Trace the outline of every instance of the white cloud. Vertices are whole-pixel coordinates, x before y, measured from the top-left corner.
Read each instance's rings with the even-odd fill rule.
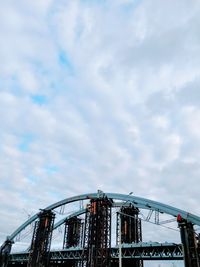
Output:
[[[182,111],[183,121],[185,125],[185,127],[190,135],[194,138],[200,139],[200,109],[194,106],[185,106]]]
[[[164,116],[158,115],[154,117],[153,117],[152,121],[156,128],[157,126],[158,130],[165,130],[169,128],[169,120]]]
[[[198,212],[198,187],[200,144],[199,78],[199,7],[198,1],[183,1],[179,0],[163,2],[157,1],[135,1],[133,5],[128,1],[104,1],[104,3],[84,1],[46,1],[35,2],[19,0],[16,5],[8,1],[2,4],[1,13],[0,39],[1,45],[0,55],[1,59],[0,72],[0,116],[1,130],[0,159],[1,181],[0,196],[8,201],[0,204],[2,217],[13,218],[7,227],[5,221],[0,222],[1,232],[9,234],[24,220],[25,215],[19,219],[18,215],[23,208],[32,212],[62,198],[72,195],[94,191],[100,188],[105,191],[129,193],[134,190],[135,195],[153,198],[194,212]],[[34,96],[43,96],[45,101],[41,103],[33,100]],[[10,210],[15,210],[12,216]],[[192,182],[188,183],[188,176]]]
[[[21,74],[20,72],[20,77],[19,77],[22,88],[23,88],[31,93],[36,93],[38,89],[38,83],[32,72],[27,70],[22,70]]]

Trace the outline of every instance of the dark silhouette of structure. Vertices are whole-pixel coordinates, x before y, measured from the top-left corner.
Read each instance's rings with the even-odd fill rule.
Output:
[[[65,223],[64,239],[63,244],[63,249],[67,249],[67,248],[80,246],[82,229],[82,224],[81,219],[80,219],[76,216],[66,220]]]
[[[191,222],[187,222],[187,220],[183,219],[180,214],[177,217],[178,227],[179,225],[180,231],[181,239],[183,246],[184,254],[184,258],[185,266],[190,267],[200,267],[199,254],[199,249],[197,243],[197,239],[195,235],[195,231],[194,230],[193,225]]]
[[[110,258],[111,236],[111,213],[112,201],[105,197],[97,199],[91,199],[89,207],[88,205],[88,210],[86,214],[85,226],[84,241],[83,246],[86,252],[83,258],[82,262],[82,266],[89,267],[106,267],[110,266]]]
[[[130,204],[127,208],[126,206],[121,208],[119,213],[117,213],[117,243],[119,246],[119,235],[121,235],[121,243],[129,244],[142,242],[142,231],[141,220],[138,216],[139,212],[139,209]],[[141,260],[130,260],[132,261],[126,262],[126,266],[139,267],[143,267],[143,261]],[[119,220],[121,220],[121,223],[119,223]],[[121,225],[121,229],[119,229],[120,227],[119,226]]]
[[[53,227],[55,215],[52,211],[48,211],[44,210],[39,214],[39,220],[36,221],[31,244],[29,256],[29,259],[27,267],[47,267],[49,263],[49,257]]]

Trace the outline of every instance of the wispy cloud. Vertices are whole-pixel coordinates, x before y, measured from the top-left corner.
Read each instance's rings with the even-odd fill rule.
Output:
[[[5,199],[1,204],[1,211],[4,216],[10,218],[12,209],[14,219],[10,225],[0,221],[2,232],[8,234],[19,225],[18,214],[23,208],[34,211],[67,196],[96,190],[113,191],[127,193],[131,190],[137,195],[153,198],[198,213],[198,188],[200,132],[199,121],[199,69],[200,64],[199,29],[199,3],[194,0],[189,2],[180,0],[170,1],[65,1],[27,1],[21,0],[16,3],[9,1],[2,3],[0,13],[0,41],[1,45],[0,56],[0,120],[1,126],[0,139],[1,199]]]

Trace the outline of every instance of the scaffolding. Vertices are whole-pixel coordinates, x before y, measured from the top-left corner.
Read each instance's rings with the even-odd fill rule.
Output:
[[[49,259],[51,242],[53,227],[55,216],[55,214],[51,211],[47,210],[43,210],[38,214],[39,220],[35,221],[35,225],[31,244],[29,256],[28,267],[47,267],[49,263]]]
[[[8,239],[7,239],[0,248],[0,266],[2,267],[6,267],[8,264],[8,260],[11,250],[13,242],[14,241],[12,241]]]
[[[110,264],[110,259],[111,237],[111,213],[112,201],[105,197],[95,199],[91,199],[90,204],[87,209],[85,220],[85,226],[83,244],[84,249],[85,253],[82,262],[82,266],[89,267],[108,267]]]
[[[65,249],[71,247],[76,247],[80,245],[81,240],[82,224],[81,219],[80,219],[77,217],[73,217],[71,218],[66,220],[65,223],[64,239],[63,242],[63,249]]]
[[[117,225],[116,242],[118,246],[121,238],[121,243],[123,244],[124,243],[128,244],[133,243],[137,243],[142,242],[142,231],[141,220],[138,215],[139,213],[139,209],[134,207],[135,206],[131,205],[127,206],[121,207],[120,211],[117,215]],[[136,267],[143,267],[143,261],[141,260],[134,260],[134,262],[130,262],[131,266]],[[128,266],[128,262],[126,262],[126,266]],[[121,228],[120,230],[120,226],[121,224]]]

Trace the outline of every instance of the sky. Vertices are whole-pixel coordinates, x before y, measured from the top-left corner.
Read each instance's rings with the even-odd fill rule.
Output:
[[[8,0],[1,3],[0,16],[0,155],[0,241],[15,230],[28,216],[49,205],[64,198],[84,193],[95,192],[99,189],[105,192],[114,192],[127,194],[132,191],[134,195],[159,201],[188,211],[200,215],[199,204],[200,142],[200,4],[199,0],[169,0],[165,1],[153,0],[43,0],[39,1],[23,0]]]

